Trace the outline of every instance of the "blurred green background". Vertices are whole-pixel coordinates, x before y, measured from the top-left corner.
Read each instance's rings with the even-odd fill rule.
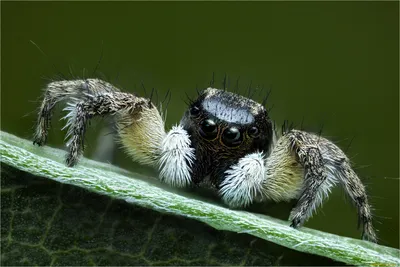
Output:
[[[172,97],[168,110],[167,127],[177,122],[185,109],[185,92],[190,96],[196,96],[195,87],[206,87],[215,71],[217,82],[222,81],[224,74],[228,74],[232,90],[238,77],[244,92],[250,82],[273,89],[267,105],[274,106],[270,116],[280,124],[286,119],[300,125],[304,117],[304,129],[317,132],[323,127],[323,135],[336,142],[341,148],[346,149],[354,136],[353,142],[347,152],[359,174],[367,184],[371,202],[375,209],[376,223],[381,244],[399,248],[399,49],[398,2],[152,2],[1,2],[1,64],[1,129],[25,138],[31,138],[41,91],[47,81],[43,76],[52,78],[60,71],[69,76],[91,76],[102,54],[99,70],[94,76],[105,78],[127,91],[142,94],[141,81],[148,90],[155,87],[161,97],[171,88]],[[359,239],[356,211],[338,187],[319,211],[305,226]],[[49,146],[63,147],[63,134],[58,118],[54,120],[49,139]],[[95,148],[95,134],[103,126],[97,122],[88,132],[86,156],[90,157]],[[122,152],[117,152],[115,164],[136,171],[147,171],[132,163]],[[48,57],[40,53],[30,40],[38,44]]]

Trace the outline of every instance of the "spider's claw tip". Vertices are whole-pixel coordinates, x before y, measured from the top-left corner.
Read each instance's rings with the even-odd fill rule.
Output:
[[[40,146],[44,146],[46,142],[47,141],[43,138],[37,137],[33,140],[33,145],[36,145],[40,147]]]
[[[74,167],[77,163],[77,159],[72,157],[67,157],[66,161],[66,165],[69,167]]]
[[[301,218],[298,218],[294,217],[291,221],[290,227],[291,227],[295,229],[299,228],[302,224],[302,223],[300,219]]]

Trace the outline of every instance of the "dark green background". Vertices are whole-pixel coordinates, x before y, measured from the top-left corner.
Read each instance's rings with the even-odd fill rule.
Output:
[[[355,135],[348,153],[361,177],[365,180],[376,215],[376,224],[382,244],[399,248],[399,133],[398,2],[251,2],[247,3],[231,2],[174,2],[136,2],[68,2],[1,2],[2,29],[1,116],[2,130],[27,138],[31,137],[41,90],[46,82],[42,76],[53,77],[58,72],[52,65],[67,75],[70,68],[75,76],[82,76],[83,68],[89,77],[103,52],[100,70],[110,80],[130,92],[144,93],[139,84],[143,81],[148,91],[154,86],[162,96],[169,88],[173,91],[168,110],[168,127],[177,122],[185,108],[185,93],[195,97],[195,86],[206,87],[214,71],[219,82],[227,72],[233,85],[239,76],[243,89],[251,82],[273,89],[268,105],[275,105],[270,115],[279,123],[287,119],[299,125],[304,117],[305,129],[318,132],[323,124],[323,135],[337,142],[344,150]],[[329,232],[358,238],[356,211],[340,190],[336,189],[324,206],[306,225]],[[62,146],[63,134],[59,129],[62,125],[56,118],[49,142],[52,146]],[[132,170],[138,170],[123,153],[117,153],[117,164]],[[99,124],[89,131],[87,157],[93,150],[95,129],[101,129]],[[38,44],[48,57],[42,55],[30,40]]]

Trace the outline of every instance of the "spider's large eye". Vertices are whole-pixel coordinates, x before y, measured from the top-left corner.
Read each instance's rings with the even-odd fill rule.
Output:
[[[225,145],[231,147],[238,146],[243,140],[242,136],[238,128],[234,127],[230,127],[230,128],[225,129],[222,135],[222,140]]]
[[[259,136],[260,132],[258,128],[259,127],[253,126],[249,128],[247,132],[249,136],[253,138],[257,138]]]
[[[199,131],[201,135],[205,138],[209,140],[215,139],[217,137],[218,133],[218,128],[216,124],[213,120],[209,119],[205,119],[207,120],[203,120],[200,124],[200,129]]]
[[[194,106],[190,108],[190,115],[193,117],[198,117],[200,114],[200,108],[198,106]]]

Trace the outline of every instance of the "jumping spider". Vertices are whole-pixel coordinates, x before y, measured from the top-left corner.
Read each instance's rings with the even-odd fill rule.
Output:
[[[195,101],[190,103],[179,124],[166,133],[163,118],[158,108],[148,99],[121,91],[110,83],[97,79],[63,80],[49,83],[44,94],[44,99],[39,112],[37,127],[33,142],[40,146],[45,145],[53,109],[58,102],[64,100],[70,101],[67,106],[66,125],[69,150],[66,161],[67,166],[75,166],[84,150],[83,142],[87,124],[93,117],[111,115],[115,116],[119,140],[126,152],[136,161],[142,164],[153,166],[159,170],[159,179],[175,187],[182,187],[198,184],[206,179],[217,189],[223,201],[231,207],[243,207],[255,202],[270,200],[278,202],[296,199],[297,203],[290,214],[291,226],[296,228],[302,225],[308,219],[329,193],[331,188],[338,183],[342,185],[347,193],[358,208],[359,220],[363,227],[362,238],[376,243],[376,237],[372,224],[372,217],[365,189],[343,151],[330,141],[318,135],[293,129],[279,133],[264,106],[250,99],[228,91],[208,88],[200,93]]]

